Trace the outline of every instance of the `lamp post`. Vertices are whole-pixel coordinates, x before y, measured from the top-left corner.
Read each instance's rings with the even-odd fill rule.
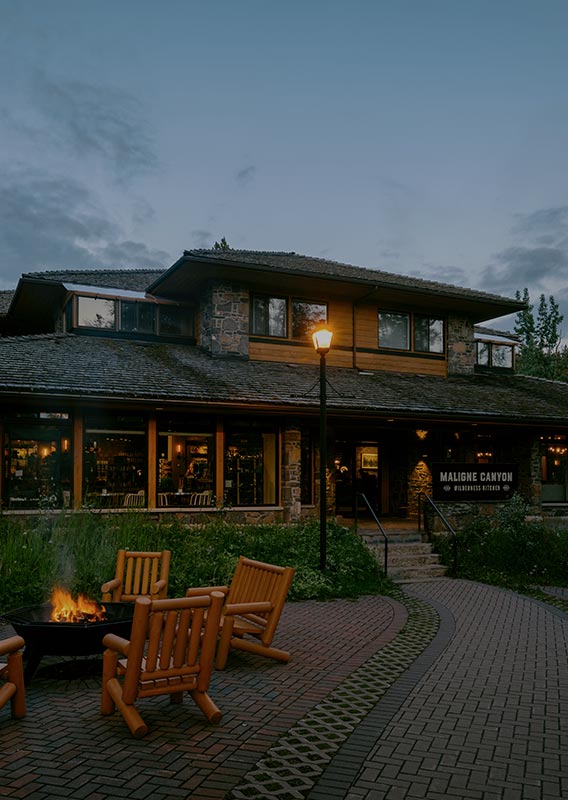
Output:
[[[327,535],[326,530],[327,508],[327,431],[326,408],[326,358],[331,346],[332,332],[324,328],[315,331],[312,336],[315,349],[320,356],[320,570],[325,572],[326,564]]]

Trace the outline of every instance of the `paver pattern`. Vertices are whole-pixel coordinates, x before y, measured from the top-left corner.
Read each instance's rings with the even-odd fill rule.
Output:
[[[226,671],[214,674],[210,693],[225,714],[219,726],[209,725],[188,699],[182,706],[170,705],[166,697],[140,701],[139,708],[151,731],[143,740],[133,740],[118,713],[111,717],[99,716],[101,658],[72,661],[50,658],[43,661],[27,692],[28,716],[22,721],[12,720],[6,707],[0,711],[0,796],[29,800],[106,800],[158,798],[180,798],[198,800],[226,797],[277,740],[372,656],[390,642],[403,627],[408,615],[403,605],[389,598],[366,597],[351,601],[288,603],[278,630],[278,645],[293,652],[293,661],[286,665],[244,653],[231,655]],[[6,625],[0,631],[0,638],[13,633]]]
[[[426,664],[421,677],[392,698],[380,724],[381,709],[387,697],[375,707],[375,734],[368,739],[366,751],[361,739],[348,740],[309,797],[354,800],[392,800],[404,798],[503,800],[558,800],[568,796],[568,614],[508,591],[469,582],[444,579],[405,587],[406,591],[434,605],[441,617],[440,638],[447,638],[432,664]],[[341,761],[352,774],[347,791],[339,784],[337,770]]]

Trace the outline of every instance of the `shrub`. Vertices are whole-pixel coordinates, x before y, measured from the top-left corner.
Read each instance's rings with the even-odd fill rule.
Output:
[[[81,592],[99,598],[101,583],[113,577],[117,549],[124,548],[135,550],[172,550],[169,596],[181,596],[189,586],[225,584],[229,582],[240,554],[272,563],[295,566],[296,574],[289,594],[290,599],[325,599],[337,597],[352,597],[369,593],[392,593],[393,586],[382,574],[375,560],[355,533],[334,523],[329,522],[327,542],[327,571],[322,574],[319,569],[319,526],[317,522],[289,525],[238,525],[217,521],[201,525],[187,526],[175,518],[162,518],[158,523],[141,513],[105,515],[92,512],[16,520],[8,516],[0,516],[0,611],[47,601],[53,587],[59,583],[74,594]]]
[[[568,578],[568,531],[555,529],[541,523],[527,520],[527,504],[519,495],[515,495],[509,503],[498,510],[493,517],[479,517],[458,532],[458,576],[511,586],[520,587],[538,584],[566,585]],[[436,537],[435,544],[445,564],[451,564],[450,540],[445,537]]]

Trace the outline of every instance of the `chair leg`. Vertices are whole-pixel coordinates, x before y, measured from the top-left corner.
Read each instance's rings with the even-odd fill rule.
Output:
[[[118,654],[111,650],[105,650],[103,657],[102,692],[101,701],[101,714],[106,715],[114,714],[115,706],[112,696],[108,689],[108,682],[116,678],[118,665]]]
[[[122,699],[122,690],[118,679],[114,678],[107,682],[107,687],[114,703],[122,715],[124,720],[133,736],[136,738],[142,738],[149,731],[147,726],[134,706],[126,704]]]
[[[286,663],[288,663],[291,659],[290,653],[279,649],[263,645],[263,644],[239,638],[233,637],[231,644],[233,648],[274,659]]]
[[[207,693],[196,690],[190,690],[190,695],[210,723],[218,723],[222,717],[222,713]]]
[[[234,624],[234,620],[225,618],[222,627],[218,645],[216,660],[216,668],[221,671],[225,668],[231,644],[231,641]]]
[[[9,655],[7,659],[7,670],[8,680],[15,685],[16,690],[11,699],[11,713],[13,718],[19,719],[25,717],[26,713],[26,705],[23,670],[23,661],[21,652],[17,652]]]

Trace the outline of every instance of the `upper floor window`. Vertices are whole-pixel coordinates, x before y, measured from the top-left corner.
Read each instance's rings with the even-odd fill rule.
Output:
[[[488,341],[476,341],[476,366],[481,367],[513,370],[514,365],[514,345],[497,343]]]
[[[443,320],[415,314],[414,317],[414,350],[418,352],[428,352],[440,354],[444,352],[444,329]]]
[[[409,314],[383,311],[379,311],[379,346],[382,347],[403,350],[408,350],[410,345],[410,340],[409,336],[410,328],[410,319]]]
[[[327,308],[326,304],[308,302],[299,300],[293,300],[292,307],[292,334],[293,338],[308,339],[316,328],[317,326],[327,322]]]
[[[308,339],[313,331],[319,324],[327,322],[327,305],[298,299],[290,299],[286,297],[266,296],[252,296],[251,305],[251,331],[252,335],[287,338],[290,330],[293,339]]]
[[[444,354],[444,324],[443,319],[404,312],[385,311],[381,310],[378,315],[378,344],[380,348],[438,354]]]
[[[116,329],[116,305],[114,300],[82,296],[78,296],[77,301],[77,325],[81,327],[88,327],[102,329]]]
[[[258,335],[264,336],[287,337],[287,302],[285,298],[279,297],[267,297],[255,296],[252,300],[252,333]]]
[[[129,334],[142,334],[146,336],[183,337],[190,338],[194,336],[194,316],[191,308],[172,305],[112,298],[105,298],[79,295],[75,298],[76,306],[71,300],[66,309],[67,330],[71,330],[75,328],[103,330],[109,332]]]

